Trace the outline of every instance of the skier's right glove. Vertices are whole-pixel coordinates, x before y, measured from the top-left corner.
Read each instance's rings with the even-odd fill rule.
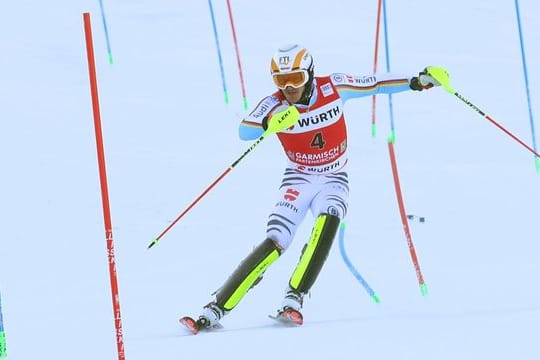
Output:
[[[427,73],[427,68],[425,68],[425,69],[421,71],[417,77],[413,77],[410,81],[409,85],[411,89],[417,91],[421,91],[425,89],[429,89],[433,87],[434,86],[440,86],[440,83],[437,81]]]
[[[264,131],[266,131],[268,127],[268,123],[269,117],[267,116],[265,116],[262,121],[261,124],[262,127]]]

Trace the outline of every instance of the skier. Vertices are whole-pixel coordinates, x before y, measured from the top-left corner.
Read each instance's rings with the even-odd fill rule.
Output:
[[[418,76],[410,77],[387,73],[367,76],[357,76],[340,73],[319,77],[314,77],[314,60],[306,48],[298,45],[289,45],[278,49],[271,61],[271,76],[278,90],[271,95],[263,98],[248,116],[240,122],[239,133],[241,140],[251,140],[259,138],[267,127],[272,114],[280,111],[293,104],[299,111],[301,116],[294,126],[277,134],[288,160],[277,201],[268,218],[266,237],[239,265],[226,281],[215,293],[215,299],[205,306],[199,319],[185,317],[179,320],[194,333],[207,328],[220,327],[219,320],[236,306],[247,292],[260,281],[267,268],[290,246],[297,229],[310,209],[316,219],[310,238],[306,243],[286,288],[283,300],[275,317],[301,326],[303,319],[301,311],[304,296],[310,291],[328,255],[340,223],[346,215],[349,189],[347,171],[347,134],[343,108],[348,99],[383,93],[395,93],[410,90],[421,91],[440,84],[423,70]]]

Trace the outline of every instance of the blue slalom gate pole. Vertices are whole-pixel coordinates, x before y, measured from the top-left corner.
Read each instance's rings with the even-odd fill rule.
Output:
[[[101,15],[104,28],[104,32],[105,34],[107,51],[108,55],[108,59],[110,64],[113,64],[113,58],[110,43],[106,18],[105,13],[105,12],[102,0],[99,0]]]
[[[342,222],[339,229],[339,247],[341,255],[348,269],[359,282],[375,303],[380,303],[380,300],[378,296],[356,269],[351,262],[346,253],[344,243],[344,235],[346,224]]]
[[[383,18],[384,30],[385,48],[385,52],[386,72],[390,72],[391,68],[390,64],[389,45],[388,26],[386,6],[386,0],[383,0]],[[389,108],[390,124],[391,132],[388,140],[393,143],[395,142],[395,133],[394,122],[393,109],[392,94],[388,94]]]
[[[222,85],[224,93],[224,99],[226,104],[230,103],[229,102],[229,97],[226,84],[224,71],[220,45],[219,40],[217,29],[212,2],[212,0],[208,0],[210,11],[213,30],[217,51],[221,75]]]
[[[515,0],[515,5],[519,36],[521,53],[522,62],[526,93],[531,132],[533,149],[537,152],[536,140],[535,135],[535,127],[533,113],[532,109],[530,96],[528,74],[526,60],[524,43],[521,22],[520,10],[519,5],[519,0]],[[535,157],[535,163],[536,171],[540,173],[540,159],[537,157]]]
[[[1,297],[1,292],[0,295],[0,359],[6,359],[7,357],[7,353],[6,342],[5,333],[4,329],[2,312]]]

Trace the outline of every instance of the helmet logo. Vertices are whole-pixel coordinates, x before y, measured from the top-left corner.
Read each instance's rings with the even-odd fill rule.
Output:
[[[281,65],[286,66],[288,65],[290,61],[290,57],[288,56],[283,56],[279,58],[279,64]]]

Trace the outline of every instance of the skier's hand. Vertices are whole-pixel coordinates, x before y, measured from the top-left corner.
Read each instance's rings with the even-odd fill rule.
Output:
[[[440,83],[437,81],[427,73],[427,68],[426,68],[420,72],[418,76],[414,77],[410,80],[410,87],[412,90],[421,91],[425,89],[429,89],[433,87],[434,86],[440,86]]]
[[[265,116],[262,121],[261,124],[262,127],[265,132],[268,128],[268,123],[269,117],[267,116]]]
[[[270,118],[266,117],[263,120],[261,124],[266,133],[275,133],[280,132],[292,127],[297,122],[300,117],[300,114],[298,110],[295,106],[287,105],[282,105],[273,110]]]

